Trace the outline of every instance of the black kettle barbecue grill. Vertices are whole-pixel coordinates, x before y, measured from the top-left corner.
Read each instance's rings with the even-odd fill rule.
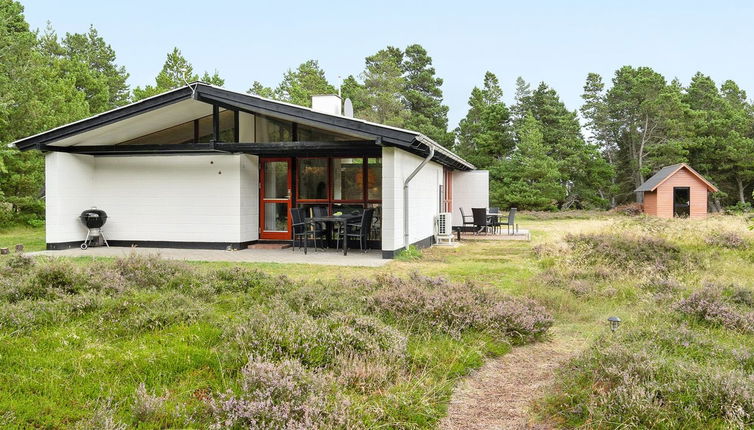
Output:
[[[83,211],[79,217],[82,223],[88,230],[85,240],[80,247],[82,250],[86,250],[90,246],[101,246],[103,242],[108,248],[109,246],[102,229],[108,218],[106,212],[99,209],[93,208]]]

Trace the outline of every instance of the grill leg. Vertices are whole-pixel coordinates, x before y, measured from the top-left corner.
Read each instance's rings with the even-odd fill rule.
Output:
[[[107,248],[109,248],[109,245],[106,238],[104,234],[104,231],[100,230],[100,232],[102,239],[104,242]]]

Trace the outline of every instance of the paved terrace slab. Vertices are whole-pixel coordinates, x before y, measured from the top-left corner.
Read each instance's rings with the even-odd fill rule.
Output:
[[[158,248],[121,247],[93,247],[86,250],[74,249],[51,251],[43,251],[27,253],[27,255],[37,255],[57,257],[125,257],[133,252],[139,255],[157,255],[164,259],[191,261],[206,261],[252,263],[310,264],[321,265],[378,267],[387,264],[392,260],[382,258],[381,251],[373,250],[363,253],[358,250],[349,250],[348,256],[344,256],[342,251],[331,250],[314,252],[311,248],[306,255],[303,250],[279,249],[247,249],[235,251]]]

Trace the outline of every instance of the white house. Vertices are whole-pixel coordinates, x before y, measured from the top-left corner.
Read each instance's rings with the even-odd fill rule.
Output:
[[[242,248],[261,241],[291,241],[290,208],[324,206],[331,212],[350,212],[372,206],[378,210],[369,245],[380,248],[387,259],[409,244],[428,246],[432,241],[435,214],[453,211],[454,224],[461,224],[459,207],[488,207],[488,175],[445,148],[420,133],[343,116],[338,96],[314,96],[312,109],[231,91],[202,83],[195,83],[14,142],[20,150],[41,150],[46,156],[46,240],[48,250],[78,247],[87,232],[77,216],[92,206],[106,211],[109,217],[105,230],[111,246],[210,248]]]

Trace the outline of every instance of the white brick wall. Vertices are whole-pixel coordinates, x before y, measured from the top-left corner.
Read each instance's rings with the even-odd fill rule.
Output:
[[[239,242],[257,239],[258,216],[257,157],[243,155],[144,156],[132,157],[94,157],[60,153],[47,154],[47,243],[81,241],[86,233],[76,217],[84,209],[94,206],[107,211],[109,218],[104,230],[109,240],[204,242]]]
[[[404,246],[403,213],[403,184],[406,177],[422,162],[423,158],[399,149],[388,147],[384,147],[382,153],[382,164],[383,168],[382,179],[383,195],[382,246],[383,250],[392,251],[400,249]],[[409,243],[415,243],[434,234],[434,217],[439,213],[440,201],[440,186],[443,182],[443,167],[435,162],[430,162],[413,178],[409,185]]]

